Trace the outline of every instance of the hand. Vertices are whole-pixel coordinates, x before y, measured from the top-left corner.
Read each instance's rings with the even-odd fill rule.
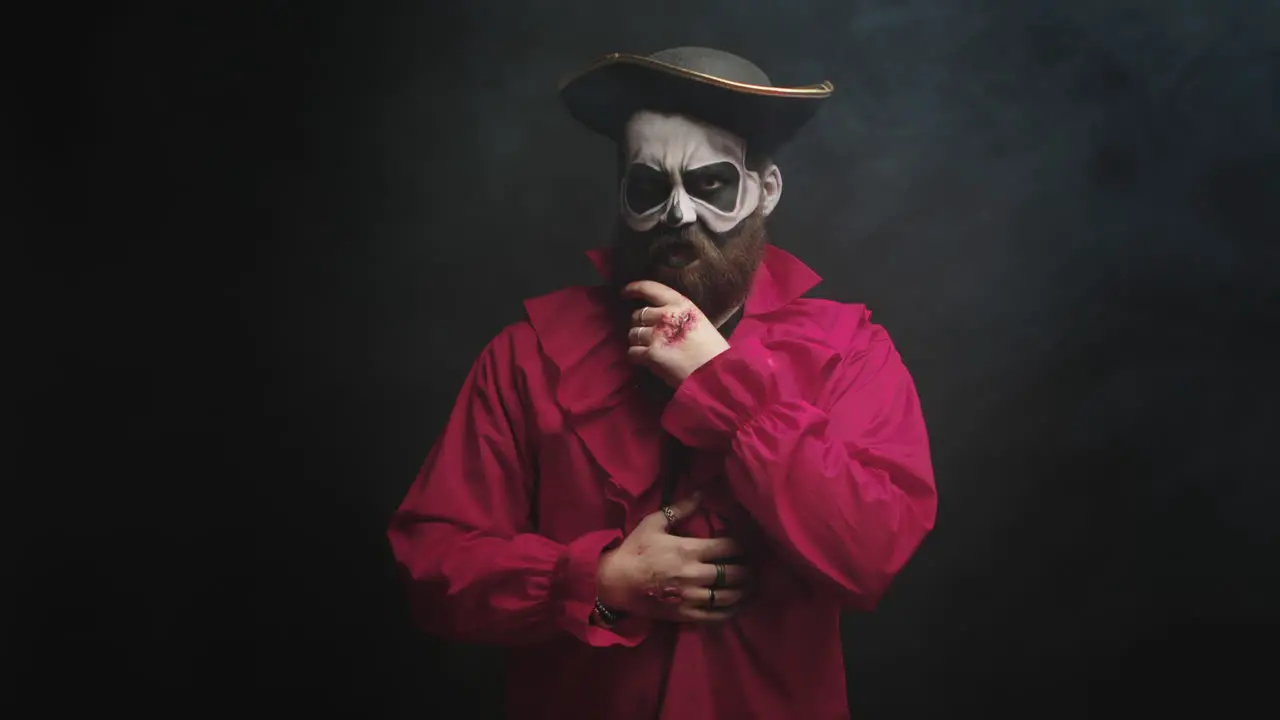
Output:
[[[675,387],[705,363],[729,348],[727,341],[696,305],[672,288],[653,281],[639,281],[626,285],[622,296],[648,303],[647,306],[635,311],[631,318],[632,325],[628,337],[631,346],[628,351],[629,357],[635,362],[647,365],[670,386]]]
[[[728,538],[698,539],[671,535],[667,516],[660,511],[644,518],[619,547],[603,554],[598,565],[597,589],[600,602],[609,608],[647,616],[658,620],[682,622],[720,621],[729,618],[737,611],[749,576],[748,570],[744,565],[723,563],[725,559],[737,556],[740,550],[736,542]],[[671,507],[677,524],[695,510],[701,497],[695,495]],[[718,560],[724,567],[721,577],[716,565]],[[709,606],[714,595],[714,608]]]

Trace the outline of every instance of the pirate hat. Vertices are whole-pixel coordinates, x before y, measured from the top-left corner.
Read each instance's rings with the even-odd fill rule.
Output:
[[[723,51],[698,47],[681,47],[660,51],[647,57],[613,52],[589,64],[585,69],[565,79],[560,86],[561,97],[571,115],[587,127],[619,142],[626,122],[634,112],[643,109],[691,116],[729,131],[743,138],[753,150],[770,153],[786,142],[813,117],[821,101],[829,97],[835,88],[828,82],[796,87],[776,87],[761,69],[745,59]]]

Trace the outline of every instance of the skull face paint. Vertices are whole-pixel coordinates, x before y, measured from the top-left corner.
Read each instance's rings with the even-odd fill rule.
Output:
[[[621,149],[620,209],[611,268],[611,282],[619,289],[636,280],[652,280],[668,286],[692,301],[713,322],[721,321],[744,302],[768,241],[764,221],[776,205],[781,191],[781,177],[776,165],[761,160],[755,170],[746,169],[746,141],[731,133],[687,117],[640,110],[627,123]]]
[[[762,188],[758,173],[745,169],[746,145],[743,140],[724,130],[684,117],[641,110],[631,118],[625,129],[626,169],[621,185],[621,213],[629,227],[636,232],[647,232],[660,223],[676,227],[700,221],[714,233],[727,233],[752,214],[760,203]]]

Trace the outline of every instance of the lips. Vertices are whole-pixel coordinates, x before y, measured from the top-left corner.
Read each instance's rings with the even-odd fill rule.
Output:
[[[664,258],[664,262],[668,267],[681,268],[688,266],[697,259],[692,247],[677,247],[667,252]]]
[[[699,259],[699,254],[696,248],[691,242],[677,238],[659,241],[651,247],[651,257],[656,264],[677,269],[687,267]]]

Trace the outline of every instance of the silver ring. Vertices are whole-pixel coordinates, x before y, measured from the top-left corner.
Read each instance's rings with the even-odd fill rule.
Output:
[[[673,509],[670,506],[664,505],[660,508],[666,518],[669,526],[675,524],[677,517]]]
[[[647,306],[642,309],[640,315],[640,324],[645,325],[646,312],[651,308]]]
[[[714,588],[708,588],[708,609],[714,609],[716,606],[716,597]]]
[[[723,587],[725,583],[726,569],[725,565],[721,563],[717,563],[714,565],[716,573],[715,579],[711,587],[714,588]]]

